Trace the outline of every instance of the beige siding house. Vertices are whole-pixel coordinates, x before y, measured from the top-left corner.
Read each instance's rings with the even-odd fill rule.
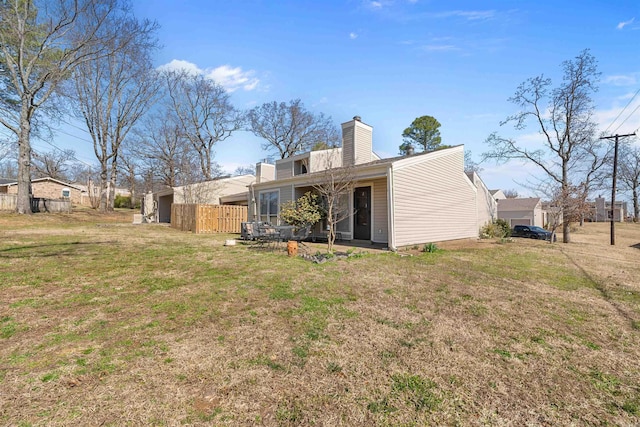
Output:
[[[542,208],[542,204],[540,198],[506,198],[498,200],[498,218],[502,219],[508,222],[511,227],[518,225],[527,225],[545,227],[545,216]]]
[[[464,172],[464,154],[463,145],[428,153],[384,159],[380,159],[372,150],[372,127],[362,122],[358,116],[342,125],[342,147],[305,153],[276,161],[274,179],[256,178],[256,183],[250,186],[249,218],[279,224],[279,206],[311,190],[328,168],[351,171],[355,191],[346,200],[351,217],[339,223],[337,228],[343,240],[360,240],[385,244],[391,249],[423,243],[478,237],[480,227],[495,217],[495,202],[477,174],[469,176]],[[324,227],[320,226],[315,232],[324,232]],[[265,166],[258,163],[257,170]]]
[[[256,177],[252,175],[243,175],[232,177],[226,177],[200,183],[177,187],[173,187],[145,195],[144,205],[146,209],[143,213],[147,220],[152,222],[169,223],[171,219],[171,204],[176,203],[185,204],[208,204],[219,205],[223,204],[242,205],[248,205],[248,193],[247,188],[256,181]],[[269,167],[262,167],[263,172],[268,174]]]
[[[478,222],[482,225],[493,222],[497,217],[497,204],[496,193],[493,191],[488,189],[476,172],[466,172],[467,175],[470,180],[479,190],[477,194],[478,196]],[[498,192],[502,193],[499,189]]]

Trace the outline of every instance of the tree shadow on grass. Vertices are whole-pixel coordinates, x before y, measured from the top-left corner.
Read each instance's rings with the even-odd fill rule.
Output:
[[[116,241],[90,242],[83,242],[75,241],[73,242],[57,243],[36,245],[16,246],[3,249],[0,249],[0,258],[15,258],[38,257],[47,257],[68,255],[76,251],[76,247],[91,245],[105,245],[117,243]],[[54,248],[58,248],[60,250],[51,250]]]
[[[606,285],[600,282],[593,277],[573,258],[567,253],[561,249],[561,251],[565,256],[588,280],[592,282],[596,290],[598,290],[603,298],[617,311],[620,316],[630,323],[632,329],[636,329],[636,322],[634,318],[632,318],[628,311],[617,301],[614,298],[610,291],[606,287]],[[632,245],[632,247],[640,248],[640,244]]]

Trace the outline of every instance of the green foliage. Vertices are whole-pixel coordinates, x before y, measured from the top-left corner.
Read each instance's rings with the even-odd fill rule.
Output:
[[[404,142],[400,147],[400,154],[406,154],[406,151],[408,144],[416,146],[426,152],[430,151],[434,151],[440,148],[441,138],[439,129],[441,125],[433,116],[422,116],[415,119],[408,128],[403,131],[402,135]]]
[[[434,253],[438,251],[438,248],[436,244],[434,243],[427,243],[429,244],[425,244],[422,250],[422,252],[430,253]]]
[[[320,203],[319,197],[316,193],[307,192],[297,200],[288,202],[282,204],[280,214],[280,219],[297,228],[302,228],[313,225],[322,219],[324,211]]]
[[[437,388],[436,384],[432,381],[424,378],[418,375],[408,375],[396,374],[392,376],[392,390],[404,394],[406,403],[414,406],[416,410],[423,410],[432,411],[436,410],[442,401],[434,392],[433,390]]]
[[[0,338],[6,339],[12,337],[16,333],[17,327],[17,323],[10,317],[6,316],[1,318],[0,319]]]
[[[510,237],[511,233],[511,229],[507,221],[500,219],[496,219],[491,223],[487,224],[481,228],[480,233],[480,237],[484,239],[493,238],[501,238],[501,239]]]
[[[130,197],[120,195],[116,195],[115,198],[114,203],[114,207],[117,208],[126,208],[130,207],[130,201],[131,203]]]
[[[327,371],[331,373],[338,373],[342,371],[342,367],[336,363],[334,362],[329,362],[327,365]]]
[[[137,201],[134,207],[132,204],[131,197],[129,196],[116,195],[114,201],[114,207],[117,208],[131,208],[131,209],[140,207],[140,205]]]

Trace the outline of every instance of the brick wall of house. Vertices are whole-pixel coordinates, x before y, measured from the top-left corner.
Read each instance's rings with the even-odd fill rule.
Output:
[[[32,192],[34,197],[38,198],[59,199],[63,199],[62,192],[63,189],[68,189],[70,193],[70,198],[72,203],[77,205],[82,204],[83,200],[80,190],[70,187],[62,185],[60,183],[49,181],[42,181],[40,182],[32,182]],[[13,194],[17,194],[17,185],[8,186],[8,193]]]

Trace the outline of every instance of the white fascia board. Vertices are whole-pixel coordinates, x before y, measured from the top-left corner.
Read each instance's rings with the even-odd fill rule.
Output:
[[[411,156],[407,156],[393,162],[394,169],[399,170],[405,167],[407,167],[424,162],[427,162],[436,159],[449,156],[457,152],[464,152],[464,145],[460,145],[454,147],[443,149],[428,153]],[[460,171],[463,173],[465,171]]]

